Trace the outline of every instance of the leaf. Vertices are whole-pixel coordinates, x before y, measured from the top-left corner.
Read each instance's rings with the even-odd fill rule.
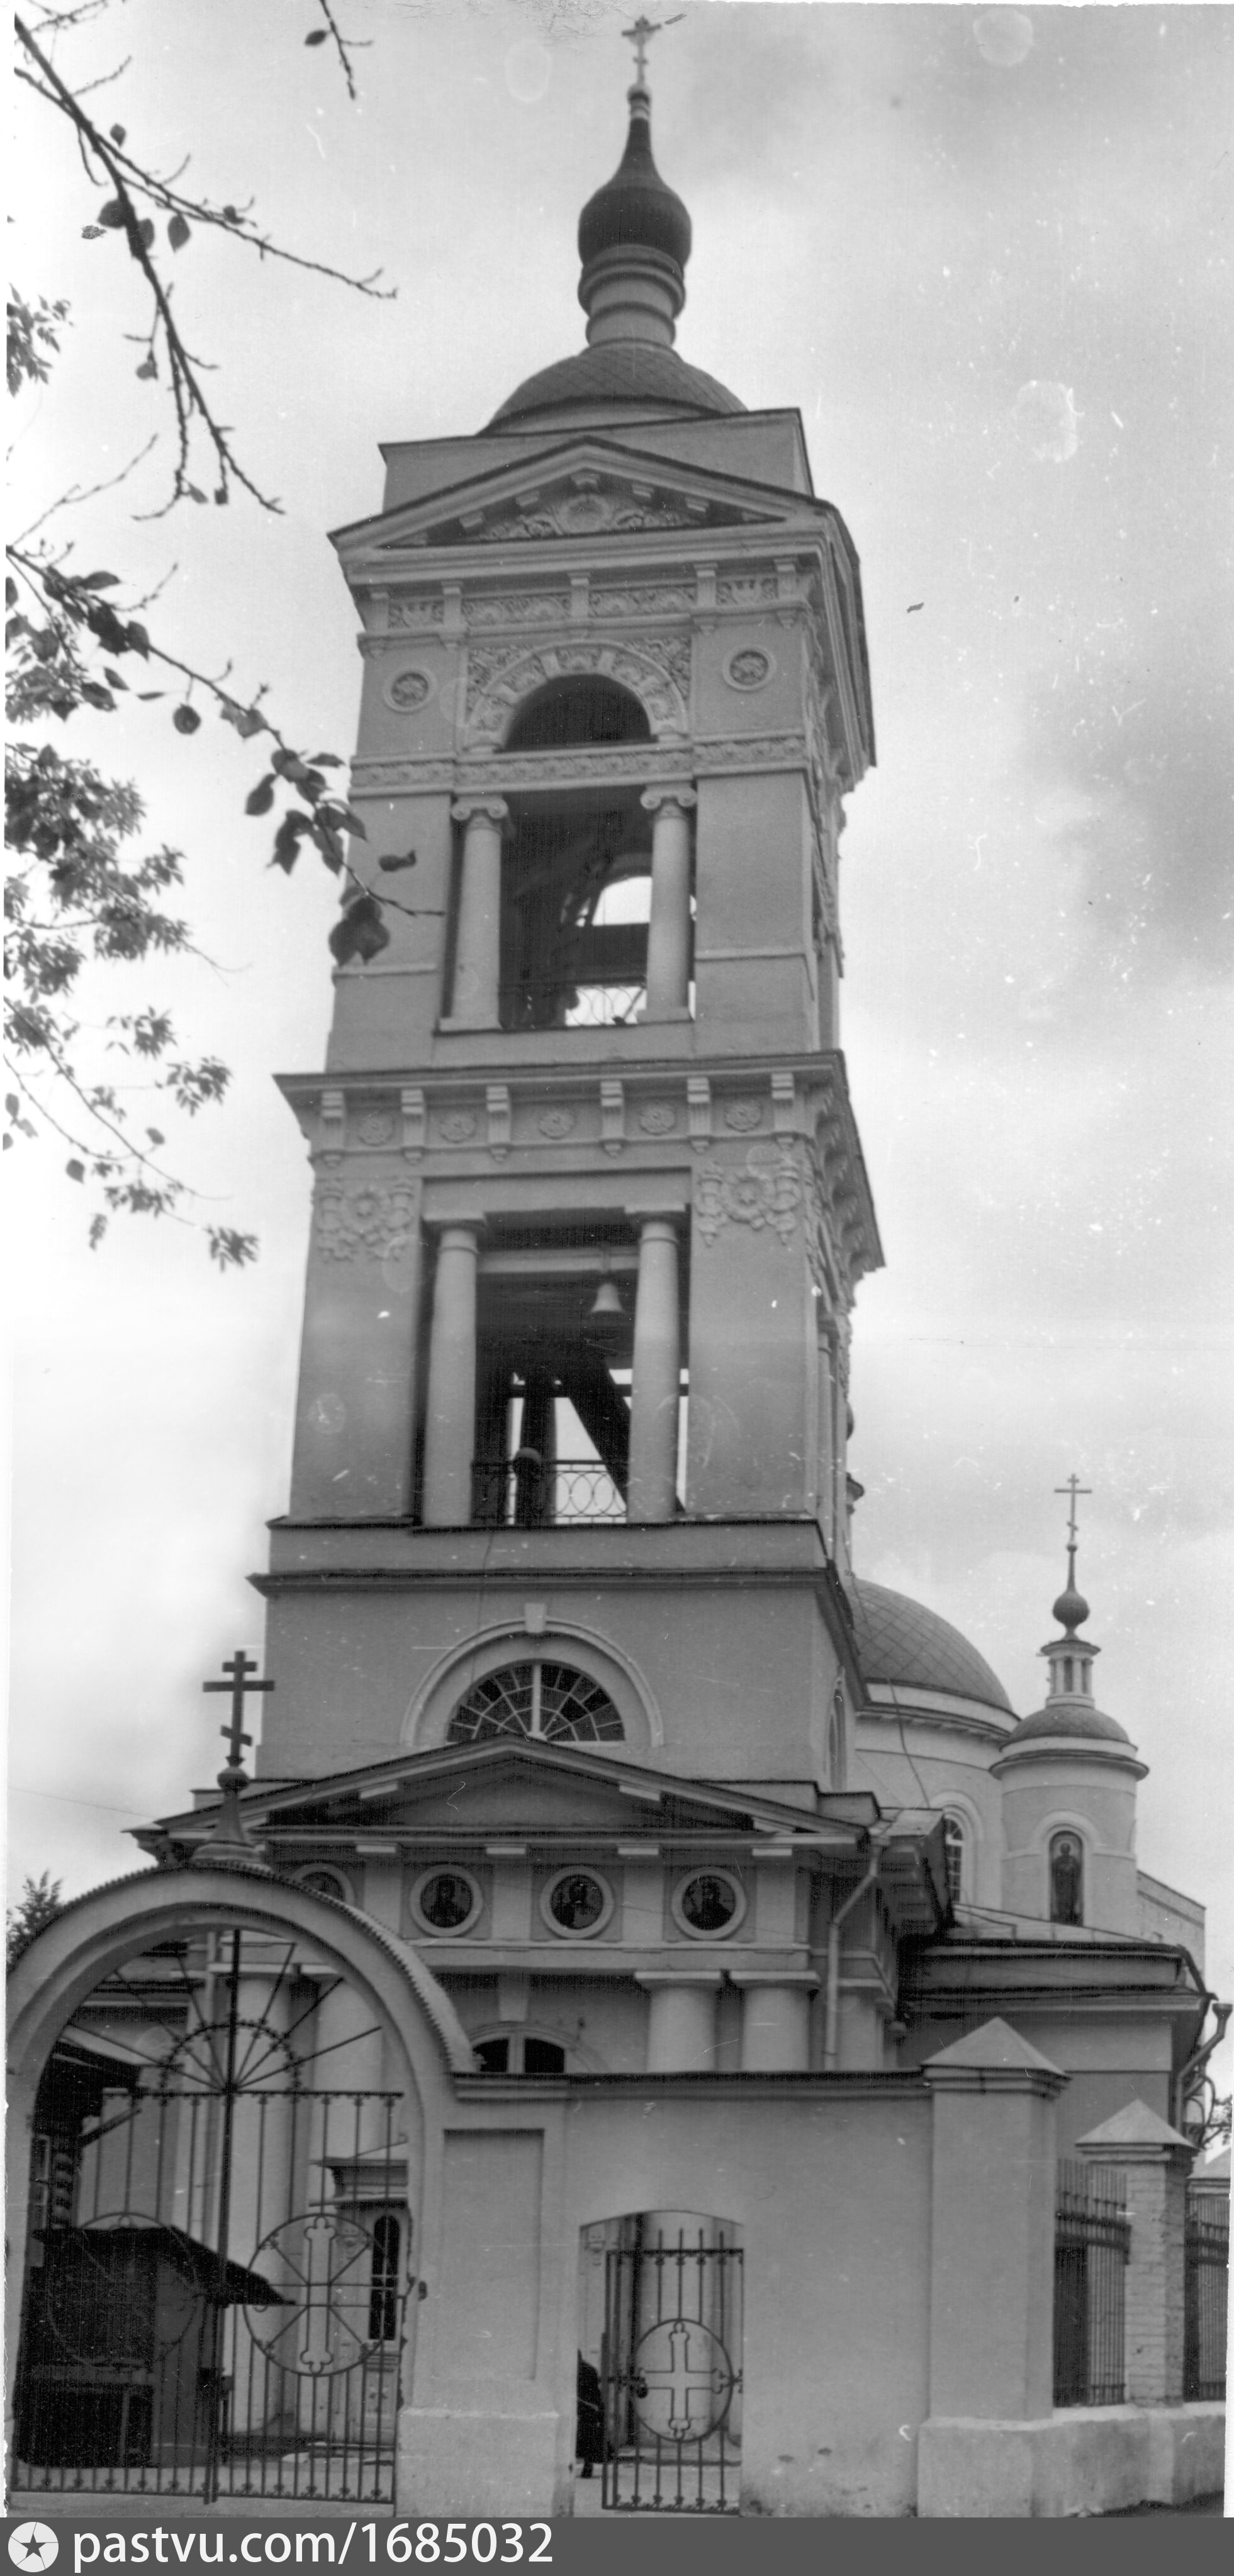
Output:
[[[79,1183],[85,1180],[85,1168],[82,1162],[75,1158],[70,1158],[66,1163],[65,1169],[68,1176]]]
[[[125,207],[120,199],[109,200],[99,211],[98,220],[100,227],[108,229],[123,229],[126,221]]]
[[[147,380],[153,380],[157,378],[158,370],[154,353],[152,350],[135,372],[138,379]]]
[[[182,215],[177,213],[172,216],[168,226],[168,240],[173,251],[178,251],[188,243],[191,237],[190,227]]]
[[[76,576],[76,586],[87,590],[96,591],[119,585],[119,577],[107,571],[98,571],[86,576]]]
[[[272,863],[290,874],[294,868],[299,854],[299,844],[303,833],[310,828],[310,817],[297,810],[285,816],[275,836]]]
[[[250,793],[245,801],[244,812],[253,817],[264,815],[270,811],[274,802],[274,790],[273,773],[268,773]]]
[[[120,124],[113,124],[109,130],[111,140],[119,146],[123,145],[126,139],[126,128]]]
[[[227,221],[235,223],[241,220],[238,209],[232,204],[228,203],[223,206],[221,210],[223,218]]]
[[[165,1138],[162,1132],[152,1127],[147,1127],[146,1134],[149,1142],[158,1148],[165,1143]]]
[[[206,495],[196,486],[190,483],[185,488],[188,497],[195,502],[204,505],[206,501]]]
[[[200,728],[201,722],[200,714],[191,706],[186,703],[180,705],[174,710],[172,720],[174,728],[183,735],[190,735]]]
[[[92,224],[82,228],[82,239],[91,240],[103,237],[103,228],[98,225]]]
[[[104,665],[104,677],[113,687],[127,691],[128,684],[118,673]]]
[[[315,30],[307,35],[304,40],[306,48],[318,47],[326,42],[326,32],[322,30]]]
[[[5,1107],[7,1115],[13,1120],[18,1116],[20,1104],[18,1096],[10,1093],[5,1099]]]
[[[150,646],[148,630],[139,621],[130,621],[125,629],[128,648],[138,651],[144,658],[148,658]]]
[[[5,582],[5,597],[6,607],[12,607],[16,605],[19,595],[16,582],[9,575]]]
[[[328,938],[328,945],[339,966],[346,965],[354,956],[367,963],[389,945],[390,934],[382,918],[382,910],[379,900],[371,894],[364,894],[350,900]]]
[[[88,1242],[91,1249],[97,1248],[106,1230],[108,1220],[100,1214],[93,1218],[89,1229]]]
[[[162,699],[166,693],[161,690],[150,691],[137,693],[139,702],[151,702]]]
[[[6,1132],[3,1137],[3,1146],[4,1150],[11,1150],[13,1145],[13,1140],[10,1134]]]
[[[155,237],[155,227],[152,219],[147,218],[138,223],[135,229],[135,237],[130,234],[130,251],[133,256],[138,256],[138,245],[142,249],[148,250],[152,247]]]

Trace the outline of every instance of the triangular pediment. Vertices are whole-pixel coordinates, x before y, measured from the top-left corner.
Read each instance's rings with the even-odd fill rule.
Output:
[[[635,535],[730,529],[817,520],[826,507],[806,496],[709,469],[636,453],[595,436],[578,436],[548,453],[452,482],[434,493],[336,533],[334,540],[348,569],[391,567],[399,558],[434,551],[572,540],[584,542]]]
[[[322,1779],[248,1788],[241,1803],[255,1840],[277,1842],[280,1835],[373,1841],[434,1832],[555,1836],[595,1834],[634,1841],[666,1834],[754,1835],[758,1840],[803,1837],[842,1852],[861,1843],[861,1826],[703,1781],[692,1781],[575,1747],[499,1741],[477,1746],[442,1747]],[[187,1850],[205,1838],[213,1821],[209,1807],[166,1817],[137,1837],[148,1848]]]

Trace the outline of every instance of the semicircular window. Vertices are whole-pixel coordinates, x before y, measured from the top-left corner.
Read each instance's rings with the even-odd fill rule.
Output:
[[[619,1713],[601,1685],[574,1667],[539,1658],[506,1666],[486,1676],[468,1694],[451,1719],[447,1739],[450,1743],[477,1743],[508,1735],[542,1742],[598,1743],[623,1740],[624,1730]]]

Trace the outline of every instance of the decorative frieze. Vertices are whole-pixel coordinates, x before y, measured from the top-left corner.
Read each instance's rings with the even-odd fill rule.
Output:
[[[726,1166],[714,1161],[700,1164],[695,1177],[694,1206],[696,1228],[705,1244],[713,1245],[726,1223],[748,1226],[754,1233],[769,1228],[784,1245],[790,1240],[796,1228],[804,1194],[799,1162],[791,1145],[768,1145],[752,1147],[743,1163]]]
[[[411,631],[430,629],[441,624],[444,617],[444,602],[441,597],[421,597],[412,598],[390,598],[388,612],[388,624],[390,628]]]
[[[472,737],[498,736],[505,728],[514,709],[527,696],[556,679],[576,675],[605,676],[628,688],[642,702],[653,730],[683,731],[686,727],[690,678],[691,648],[689,635],[640,636],[637,647],[598,642],[545,647],[532,653],[519,643],[473,647],[468,652],[465,719]]]
[[[463,601],[463,617],[468,628],[477,630],[565,623],[570,616],[571,593],[560,591],[522,591],[491,596],[465,597]]]

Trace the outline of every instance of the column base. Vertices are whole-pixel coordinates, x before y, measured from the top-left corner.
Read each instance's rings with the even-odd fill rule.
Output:
[[[394,2511],[401,2516],[550,2518],[569,2510],[569,2461],[561,2472],[562,2495],[558,2496],[558,2455],[561,2415],[556,2409],[517,2411],[460,2404],[404,2407],[398,2415]]]

